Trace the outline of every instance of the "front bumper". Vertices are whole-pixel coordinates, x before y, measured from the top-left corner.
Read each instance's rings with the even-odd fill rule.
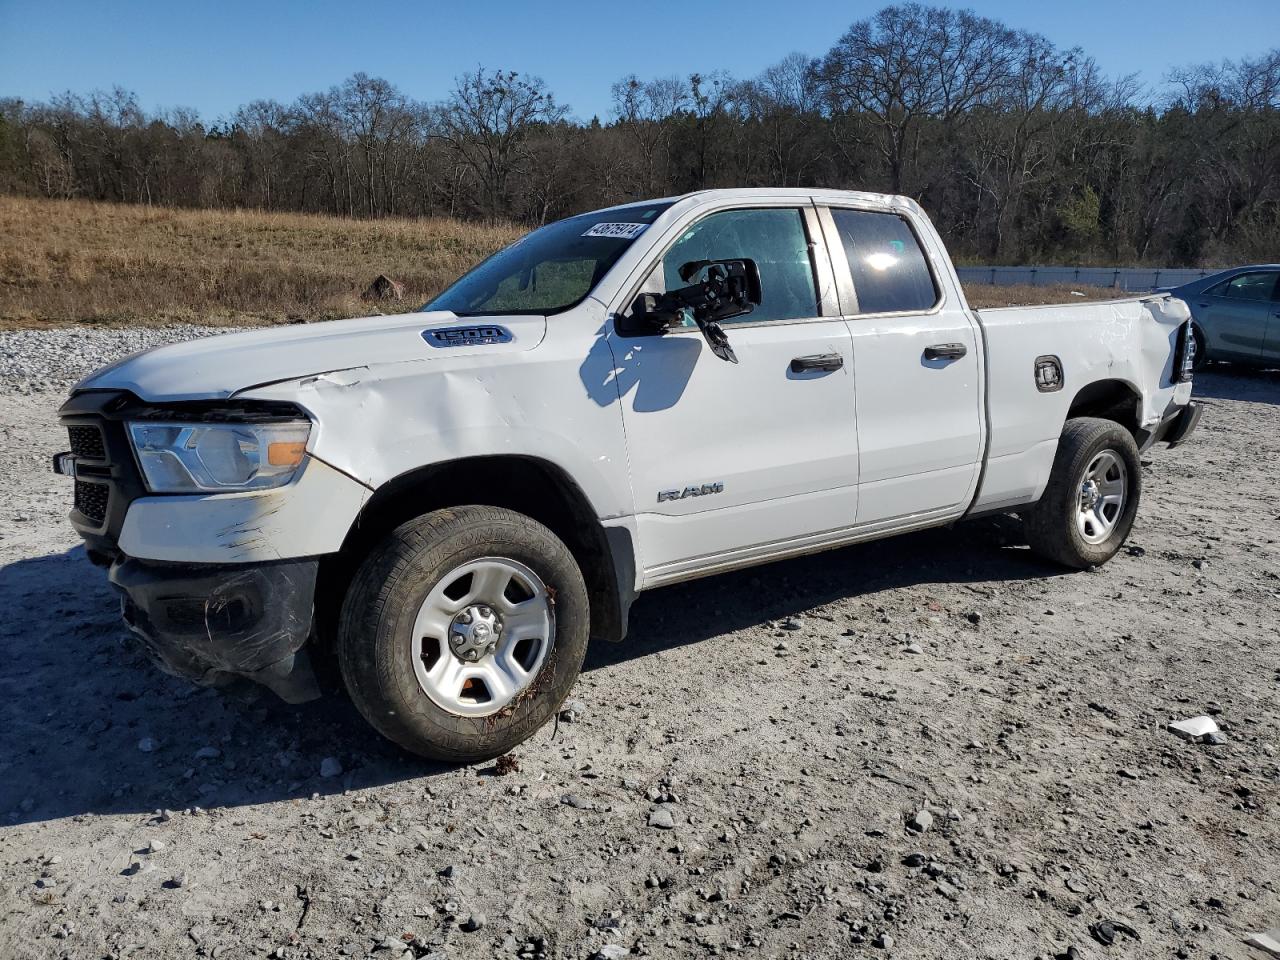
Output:
[[[265,685],[287,702],[298,704],[321,696],[304,647],[311,633],[318,560],[310,559],[239,565],[210,565],[155,563],[117,554],[110,567],[110,582],[122,592],[122,616],[162,668],[168,672],[206,686],[221,686],[235,678],[245,678]]]

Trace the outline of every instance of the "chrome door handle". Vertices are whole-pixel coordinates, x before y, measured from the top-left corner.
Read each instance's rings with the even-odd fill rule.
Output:
[[[799,373],[807,370],[834,371],[843,367],[844,359],[842,355],[834,353],[823,354],[797,357],[793,358],[790,364],[791,373]]]
[[[925,360],[937,360],[942,359],[953,360],[963,358],[967,353],[967,347],[962,343],[948,343],[927,346],[924,351]]]

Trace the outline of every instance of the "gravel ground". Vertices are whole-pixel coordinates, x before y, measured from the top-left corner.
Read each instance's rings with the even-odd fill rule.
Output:
[[[46,466],[64,441],[53,420],[59,388],[85,368],[179,331],[15,333],[0,336],[0,374],[35,391],[0,399],[0,465],[5,479],[0,584],[0,956],[7,957],[705,957],[1264,957],[1241,939],[1280,923],[1280,633],[1280,373],[1212,372],[1197,379],[1209,410],[1194,443],[1147,455],[1144,501],[1129,548],[1101,570],[1067,575],[1030,559],[1014,520],[985,520],[656,591],[636,604],[630,641],[590,651],[572,713],[522,746],[516,771],[431,766],[402,755],[369,732],[343,698],[292,708],[252,690],[223,694],[191,688],[152,669],[118,624],[116,601],[64,520],[70,490]],[[1229,742],[1213,747],[1175,739],[1166,723],[1212,712]]]
[[[136,352],[167,344],[218,334],[234,332],[243,328],[176,325],[150,328],[109,329],[85,327],[51,329],[27,329],[0,331],[0,382],[7,384],[10,392],[24,395],[56,391],[61,392],[87,374],[107,363]]]

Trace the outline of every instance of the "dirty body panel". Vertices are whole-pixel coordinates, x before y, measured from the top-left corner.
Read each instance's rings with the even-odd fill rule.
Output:
[[[978,311],[985,337],[988,375],[987,398],[990,437],[983,482],[974,505],[975,510],[1001,509],[1037,500],[1048,482],[1062,425],[1075,398],[1089,385],[1106,382],[1122,383],[1133,397],[1129,409],[1139,433],[1153,438],[1190,403],[1192,381],[1179,379],[1175,364],[1181,339],[1186,337],[1189,313],[1184,302],[1160,294],[1151,297],[1047,307],[1014,307]],[[1048,392],[1033,376],[1038,359],[1055,362],[1061,378]]]
[[[304,550],[282,561],[292,538],[296,547],[324,546],[314,554],[337,548],[323,540],[326,503],[341,525],[337,544],[369,491],[318,461],[301,469],[313,494],[298,497],[301,482],[277,489],[226,496],[153,495],[147,489],[126,434],[126,423],[157,416],[275,418],[297,414],[293,407],[264,404],[238,408],[209,404],[157,407],[125,391],[92,391],[75,394],[59,411],[70,440],[69,465],[76,489],[71,521],[84,538],[91,560],[110,567],[110,581],[121,593],[124,619],[166,671],[204,685],[220,685],[235,677],[253,678],[292,703],[320,695],[303,649],[312,631],[314,592],[318,562]],[[288,536],[271,535],[281,515],[299,520],[299,509],[310,511],[309,522],[293,524]],[[361,492],[353,497],[336,495],[330,475]],[[189,521],[202,519],[200,535],[194,535]],[[191,510],[193,499],[216,508]]]
[[[111,564],[110,582],[121,591],[123,619],[166,671],[204,685],[217,686],[236,676],[264,684],[288,702],[303,702],[320,696],[304,647],[311,633],[318,561],[313,559],[225,566],[150,563],[121,555]]]

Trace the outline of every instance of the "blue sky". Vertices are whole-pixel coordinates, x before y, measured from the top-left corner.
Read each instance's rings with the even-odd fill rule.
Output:
[[[631,71],[643,77],[723,69],[739,77],[750,76],[793,51],[822,54],[849,24],[885,4],[858,0],[673,2],[654,0],[631,3],[567,0],[496,0],[338,3],[331,0],[237,0],[144,2],[140,0],[0,0],[0,95],[39,100],[68,89],[79,92],[119,85],[137,92],[144,108],[195,107],[207,121],[226,116],[242,103],[262,97],[289,102],[299,94],[328,88],[358,70],[384,77],[415,99],[443,98],[457,74],[484,64],[541,76],[578,117],[608,116],[610,83]],[[1081,45],[1110,75],[1137,72],[1144,83],[1157,88],[1171,65],[1259,54],[1280,42],[1279,0],[1161,0],[976,0],[966,6],[1015,26],[1040,32],[1062,47]]]

